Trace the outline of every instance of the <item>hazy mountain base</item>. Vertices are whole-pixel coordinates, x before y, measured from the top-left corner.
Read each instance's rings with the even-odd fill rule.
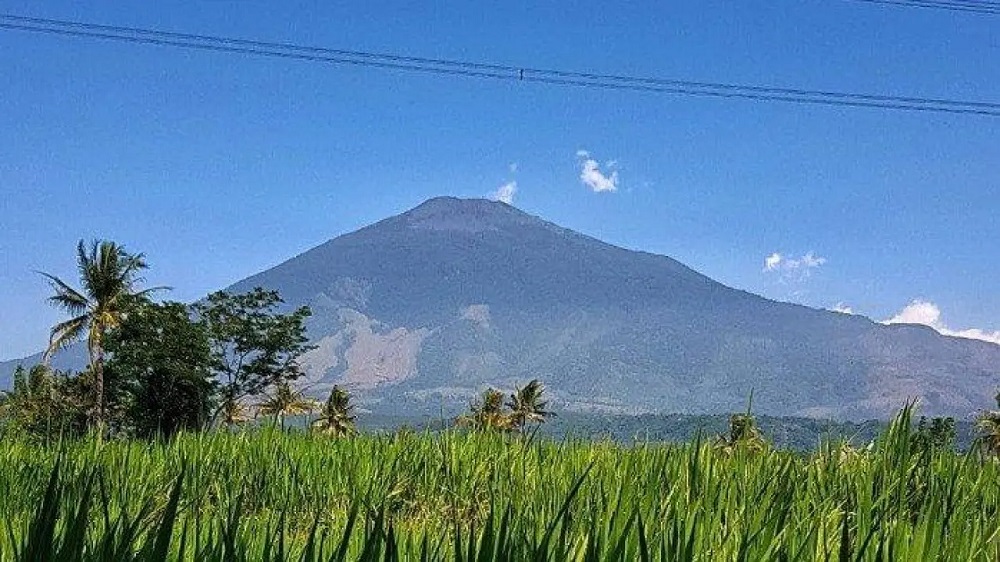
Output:
[[[648,414],[636,416],[561,412],[536,429],[538,436],[559,440],[568,439],[600,440],[605,439],[624,444],[651,442],[692,442],[700,435],[703,439],[712,440],[728,431],[729,416],[720,415]],[[815,450],[822,441],[843,439],[857,447],[866,446],[888,427],[888,421],[872,420],[857,423],[797,417],[756,416],[756,421],[766,439],[777,448],[805,452]],[[392,432],[406,427],[416,431],[440,429],[452,425],[452,419],[429,415],[418,416],[370,413],[359,415],[358,424],[362,430],[370,432]],[[975,425],[970,421],[958,420],[956,424],[956,449],[966,451],[971,448],[976,437]]]

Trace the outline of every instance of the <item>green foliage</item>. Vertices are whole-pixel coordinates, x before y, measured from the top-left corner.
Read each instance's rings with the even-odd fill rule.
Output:
[[[948,417],[935,417],[929,420],[925,416],[921,416],[915,432],[912,436],[915,448],[919,450],[944,449],[954,449],[956,440],[956,427],[954,418]]]
[[[122,246],[110,241],[94,240],[88,248],[81,239],[77,248],[77,265],[80,275],[81,290],[75,289],[57,277],[46,273],[42,273],[50,282],[55,294],[49,298],[50,303],[68,313],[71,318],[58,324],[52,328],[45,361],[58,350],[86,336],[90,359],[89,370],[93,395],[89,417],[92,425],[103,425],[105,413],[104,372],[105,333],[119,325],[125,313],[137,302],[145,300],[149,294],[162,288],[138,290],[137,285],[142,282],[141,272],[147,268],[144,255],[130,253]]]
[[[546,409],[548,403],[543,400],[544,386],[538,379],[534,379],[522,388],[516,388],[506,405],[510,410],[511,425],[521,431],[530,423],[544,423],[546,418],[555,415]]]
[[[350,402],[350,394],[335,384],[320,413],[320,417],[312,422],[311,426],[314,431],[336,437],[350,435],[356,432],[355,422],[356,418],[353,413],[354,407]]]
[[[275,384],[273,392],[266,394],[265,400],[258,405],[258,411],[261,415],[273,417],[276,422],[280,422],[281,427],[284,428],[284,417],[302,415],[313,411],[316,406],[315,401],[306,397],[303,390],[293,390],[287,380],[281,380]]]
[[[217,374],[221,379],[221,404],[216,414],[224,419],[226,410],[233,410],[242,398],[259,394],[269,387],[273,387],[284,381],[293,381],[302,375],[298,361],[302,354],[313,348],[307,344],[304,321],[312,314],[308,307],[301,307],[287,314],[277,312],[283,302],[277,292],[256,288],[242,295],[217,291],[195,305],[195,310],[208,331]]]
[[[935,449],[927,459],[914,446],[912,425],[906,410],[870,448],[845,450],[840,443],[829,443],[810,456],[778,451],[721,455],[707,442],[672,445],[639,443],[626,447],[587,441],[511,440],[495,433],[448,431],[438,434],[361,435],[352,439],[327,439],[317,433],[283,432],[267,428],[243,432],[182,433],[167,443],[70,441],[62,451],[8,438],[0,452],[0,560],[461,560],[724,560],[964,560],[990,562],[1000,557],[1000,489],[1000,464]]]
[[[212,373],[213,362],[207,330],[203,324],[191,320],[186,304],[167,302],[162,304],[144,303],[137,305],[107,337],[107,349],[111,356],[107,366],[109,404],[120,409],[119,422],[123,428],[143,437],[170,436],[181,430],[195,430],[204,427],[212,413],[216,384]]]
[[[15,372],[11,391],[0,394],[0,421],[7,432],[25,435],[37,440],[48,441],[62,437],[80,436],[85,432],[87,423],[86,413],[90,410],[89,386],[81,378],[53,372],[44,365],[37,365],[28,370],[19,365]]]
[[[717,448],[731,454],[737,450],[744,450],[756,452],[767,451],[770,447],[757,426],[755,418],[752,413],[752,396],[751,392],[746,412],[732,414],[729,419],[729,430],[727,435],[720,435],[717,439]]]
[[[471,428],[478,431],[497,431],[502,432],[523,431],[529,423],[541,424],[554,414],[546,409],[547,402],[543,400],[544,386],[539,380],[534,379],[523,388],[515,388],[515,392],[510,395],[509,399],[505,404],[503,393],[493,388],[486,388],[479,399],[471,404],[469,413],[458,418],[457,425]]]
[[[1000,457],[1000,411],[993,410],[983,412],[976,418],[976,426],[979,433],[977,440],[984,454],[995,457]]]
[[[752,451],[764,451],[770,447],[757,427],[754,417],[748,413],[739,413],[730,415],[728,435],[719,435],[716,446],[727,452],[732,452],[737,449],[744,449]]]
[[[504,408],[504,397],[502,392],[492,388],[485,389],[480,398],[470,405],[470,413],[457,419],[457,425],[469,427],[477,431],[495,431],[506,432],[514,429],[513,419]]]

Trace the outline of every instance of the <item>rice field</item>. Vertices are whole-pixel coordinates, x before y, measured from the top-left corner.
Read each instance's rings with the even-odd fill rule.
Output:
[[[458,432],[375,434],[342,439],[268,429],[183,435],[168,443],[87,440],[60,444],[32,444],[7,435],[0,450],[0,560],[39,561],[148,560],[249,561],[392,560],[519,561],[662,560],[666,561],[851,560],[1000,560],[1000,465],[975,453],[919,452],[911,448],[907,412],[902,423],[896,423],[869,449],[856,450],[831,442],[810,455],[739,447],[724,449],[709,439],[678,445],[648,443],[625,447],[609,442],[532,440],[509,435]]]

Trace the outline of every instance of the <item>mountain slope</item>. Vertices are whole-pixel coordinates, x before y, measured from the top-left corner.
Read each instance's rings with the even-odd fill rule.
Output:
[[[755,410],[771,414],[849,418],[886,417],[907,398],[922,398],[924,413],[964,416],[989,404],[1000,379],[1000,345],[943,336],[920,326],[884,326],[863,318],[776,302],[724,286],[667,257],[622,249],[553,225],[502,203],[438,197],[402,214],[332,240],[271,269],[233,285],[232,291],[262,286],[279,290],[290,307],[308,303],[315,312],[308,329],[318,348],[305,358],[313,391],[321,394],[334,383],[347,384],[363,395],[369,406],[385,410],[450,411],[463,406],[485,384],[508,386],[536,377],[543,379],[561,407],[616,412],[723,412],[743,407],[752,388]]]

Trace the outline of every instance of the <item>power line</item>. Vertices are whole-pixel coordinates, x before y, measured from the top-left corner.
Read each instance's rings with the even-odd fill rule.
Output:
[[[567,71],[444,59],[439,59],[251,40],[170,32],[147,29],[27,17],[0,13],[0,29],[12,30],[133,43],[288,59],[331,64],[351,65],[464,77],[531,82],[556,85],[669,94],[834,106],[964,114],[999,117],[1000,103],[921,97],[878,95],[831,91],[693,81]],[[896,0],[859,0],[887,2]]]
[[[956,11],[995,15],[1000,14],[1000,3],[994,2],[967,0],[853,0],[859,2],[896,6],[939,9]]]
[[[996,2],[965,0],[852,0],[858,2],[894,6],[937,9],[961,12],[995,15],[1000,15],[1000,3]]]

